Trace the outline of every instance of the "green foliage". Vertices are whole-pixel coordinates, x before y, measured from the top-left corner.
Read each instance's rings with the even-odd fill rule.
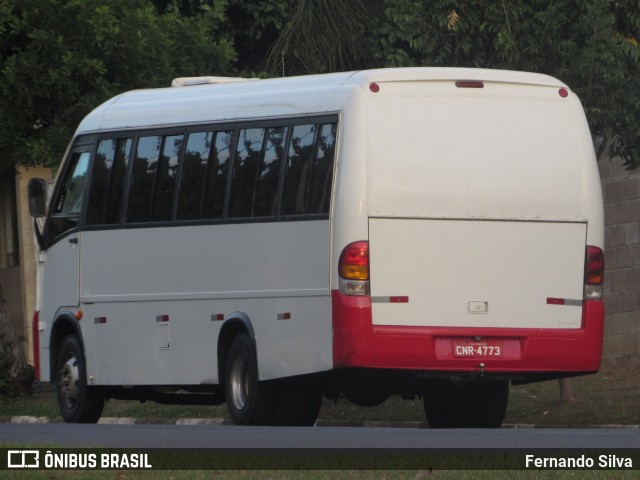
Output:
[[[216,2],[203,8],[199,14],[192,17],[183,17],[175,11],[160,15],[149,2],[142,0],[53,0],[46,2],[35,0],[0,0],[0,138],[0,150],[9,153],[17,163],[56,165],[79,121],[93,108],[112,96],[128,89],[168,85],[173,77],[224,73],[229,70],[234,54],[231,42],[219,33],[223,27],[225,2]]]
[[[270,75],[265,70],[265,59],[270,46],[276,41],[291,18],[292,12],[296,11],[297,0],[261,0],[257,2],[253,0],[226,0],[222,3],[218,0],[151,0],[159,12],[163,13],[172,12],[178,12],[184,16],[194,16],[217,4],[224,3],[226,18],[224,30],[228,38],[232,40],[237,56],[234,70],[236,75],[248,77],[265,77]]]
[[[386,12],[393,26],[382,31],[382,41],[389,64],[395,66],[408,65],[457,66],[511,69],[545,73],[558,77],[572,87],[582,99],[596,144],[605,146],[611,142],[612,153],[620,155],[630,169],[640,167],[640,130],[637,119],[640,103],[640,90],[637,79],[640,68],[638,39],[640,35],[640,13],[636,0],[592,0],[581,2],[570,0],[503,1],[486,0],[411,2],[403,0],[386,0]]]
[[[267,64],[270,71],[289,76],[296,74],[319,73],[360,68],[370,68],[384,65],[379,56],[376,63],[373,53],[376,49],[377,41],[370,33],[378,28],[378,23],[383,17],[382,1],[378,0],[300,0],[294,4],[287,22],[278,39],[270,49]]]
[[[229,0],[227,14],[229,21],[228,29],[233,39],[235,48],[238,55],[238,61],[236,67],[241,76],[265,76],[265,61],[269,48],[278,38],[285,27],[297,0],[262,0],[258,2],[251,0]]]
[[[56,165],[76,125],[87,112],[111,96],[130,89],[168,85],[172,77],[208,74],[238,74],[246,76],[286,75],[389,66],[460,66],[511,69],[547,73],[563,80],[581,97],[600,154],[609,145],[613,154],[621,156],[629,168],[640,168],[640,136],[637,118],[640,107],[640,90],[637,78],[640,71],[640,11],[637,0],[431,0],[427,2],[400,0],[141,0],[20,0],[0,0],[0,148],[19,163]]]

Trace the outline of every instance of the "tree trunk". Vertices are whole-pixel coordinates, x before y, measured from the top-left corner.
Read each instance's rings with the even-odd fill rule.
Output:
[[[28,364],[24,352],[22,339],[18,336],[10,318],[5,299],[1,285],[0,288],[0,394],[11,395],[31,394],[35,377],[33,367]]]
[[[566,403],[576,403],[575,392],[574,393],[573,380],[570,378],[564,378],[559,380],[559,385],[561,400]]]

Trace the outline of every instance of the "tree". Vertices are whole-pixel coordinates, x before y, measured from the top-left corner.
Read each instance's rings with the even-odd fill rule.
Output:
[[[640,130],[637,119],[640,103],[640,89],[637,85],[637,77],[640,70],[640,12],[635,1],[591,0],[579,3],[572,0],[502,1],[483,0],[415,2],[400,0],[386,0],[386,12],[393,22],[381,35],[387,57],[392,65],[411,65],[460,66],[513,69],[545,73],[558,77],[574,89],[583,102],[600,158],[606,147],[610,145],[612,153],[621,157],[628,168],[640,168]]]
[[[46,2],[35,0],[0,0],[0,151],[8,153],[15,163],[57,165],[76,125],[91,109],[120,92],[135,88],[168,86],[172,77],[225,73],[230,70],[234,55],[233,46],[223,33],[225,1],[217,1],[203,7],[197,15],[184,17],[174,10],[160,15],[151,3],[143,0],[53,0]]]
[[[377,23],[383,19],[382,0],[300,0],[294,4],[287,22],[276,42],[270,48],[267,59],[267,66],[270,71],[283,75],[318,73],[383,66],[382,57],[373,55],[377,42],[376,37],[368,34],[380,27]]]
[[[262,0],[258,2],[251,0],[227,0],[225,11],[226,20],[225,25],[225,32],[232,41],[237,57],[234,67],[235,75],[246,76],[267,76],[265,60],[270,47],[278,38],[296,8],[297,0]],[[160,13],[178,12],[183,16],[196,16],[220,1],[218,0],[151,0]]]
[[[251,0],[230,0],[226,12],[229,23],[229,31],[233,39],[233,43],[237,53],[236,69],[241,76],[264,76],[267,67],[265,62],[271,45],[276,42],[291,15],[298,0],[262,0],[258,2]]]

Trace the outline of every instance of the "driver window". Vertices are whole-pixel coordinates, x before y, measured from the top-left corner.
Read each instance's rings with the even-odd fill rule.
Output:
[[[69,165],[52,206],[51,216],[47,228],[47,238],[50,242],[62,234],[78,226],[80,218],[87,181],[90,153],[86,152],[73,152]]]

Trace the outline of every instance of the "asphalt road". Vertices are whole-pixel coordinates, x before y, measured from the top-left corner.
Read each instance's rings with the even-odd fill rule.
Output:
[[[367,449],[448,449],[456,448],[481,449],[533,448],[560,449],[640,449],[640,429],[543,429],[539,428],[511,429],[507,428],[483,430],[479,429],[435,430],[417,428],[345,427],[241,427],[222,425],[113,425],[45,424],[8,424],[0,424],[0,444],[13,446],[90,447],[143,448],[284,449],[327,449],[344,448]]]

